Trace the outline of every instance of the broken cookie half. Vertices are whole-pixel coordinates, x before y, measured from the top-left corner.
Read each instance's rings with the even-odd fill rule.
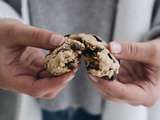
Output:
[[[111,80],[115,79],[115,77],[118,73],[120,65],[119,66],[119,61],[106,49],[106,45],[101,38],[95,35],[89,34],[79,33],[81,34],[75,34],[67,35],[65,36],[66,40],[62,45],[54,50],[47,56],[46,57],[45,64],[45,68],[53,75],[61,75],[70,71],[78,65],[80,61],[81,56],[83,57],[86,64],[86,67],[89,73],[93,75],[104,79]]]
[[[58,76],[66,73],[71,71],[72,70],[76,67],[77,67],[80,61],[80,59],[83,49],[84,51],[85,45],[80,42],[76,40],[70,39],[66,37],[65,40],[65,42],[60,46],[52,51],[46,56],[44,66],[47,71],[54,76]]]

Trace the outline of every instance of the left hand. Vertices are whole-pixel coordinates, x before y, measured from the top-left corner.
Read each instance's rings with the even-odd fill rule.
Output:
[[[151,106],[156,103],[156,102],[160,96],[160,62],[160,47],[159,49],[160,40],[153,40],[153,41],[141,43],[121,42],[112,42],[109,46],[109,47],[111,51],[117,58],[122,60],[121,65],[120,72],[118,75],[116,80],[112,81],[103,80],[103,79],[91,76],[90,74],[90,77],[94,84],[105,98],[108,99],[115,101],[121,101],[126,102],[132,105],[138,105]]]
[[[74,77],[75,73],[76,70],[74,70],[61,76],[55,77],[47,75],[44,69],[43,64],[44,59],[45,55],[42,50],[46,49],[51,50],[55,48],[64,42],[64,37],[58,34],[41,28],[30,26],[24,24],[19,21],[12,19],[0,19],[0,89],[22,93],[38,98],[42,98],[47,99],[55,98],[60,92],[63,88],[67,86],[70,80]]]

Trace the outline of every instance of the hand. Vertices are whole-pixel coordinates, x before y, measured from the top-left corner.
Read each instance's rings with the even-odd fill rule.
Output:
[[[55,33],[50,32],[46,30],[29,26],[22,23],[16,20],[8,19],[0,19],[0,88],[5,90],[21,92],[35,97],[42,98],[53,98],[67,85],[68,81],[72,79],[74,75],[74,71],[59,77],[50,77],[45,75],[43,69],[43,60],[45,55],[44,54],[40,48],[47,49],[52,49],[57,46],[64,42],[64,38],[61,36]],[[37,78],[38,73],[39,74],[39,78]]]
[[[105,98],[108,99],[115,101],[121,101],[126,102],[132,105],[138,105],[151,106],[156,103],[160,95],[159,90],[160,92],[160,47],[159,49],[160,40],[153,40],[153,41],[141,43],[135,42],[137,43],[129,42],[114,42],[110,43],[109,48],[110,50],[117,58],[122,60],[121,63],[120,72],[116,80],[112,81],[109,81],[101,79],[96,77],[90,76],[90,77],[93,81],[93,82],[98,89]]]

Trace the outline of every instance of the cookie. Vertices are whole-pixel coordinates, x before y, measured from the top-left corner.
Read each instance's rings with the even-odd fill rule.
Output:
[[[80,34],[70,35],[69,38],[72,39],[76,39],[81,42],[85,45],[85,49],[84,49],[82,54],[85,62],[86,63],[86,67],[89,73],[93,75],[104,79],[111,80],[115,79],[115,78],[118,73],[120,65],[119,66],[119,61],[110,53],[108,49],[106,49],[106,43],[99,37],[95,35],[90,34],[86,34],[82,33]]]
[[[80,60],[79,60],[81,56],[81,54],[85,46],[80,42],[76,40],[68,39],[70,38],[65,38],[65,42],[60,46],[50,52],[46,57],[44,62],[44,66],[47,71],[54,76],[58,76],[66,73],[71,71],[72,70],[79,64]]]
[[[79,63],[82,55],[83,59],[85,62],[88,73],[101,78],[109,80],[113,80],[116,76],[118,74],[119,68],[120,67],[119,62],[106,48],[106,43],[98,36],[90,34],[81,33],[79,34],[74,34],[66,35],[65,37],[66,39],[64,43],[59,47],[54,50],[46,57],[45,62],[45,67],[52,75],[56,76],[64,74],[70,71],[76,67]]]

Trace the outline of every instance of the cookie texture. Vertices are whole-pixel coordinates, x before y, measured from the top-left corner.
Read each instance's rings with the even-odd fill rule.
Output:
[[[80,58],[83,57],[84,62],[85,60],[86,67],[88,72],[94,76],[100,77],[104,79],[111,80],[115,79],[116,75],[118,74],[119,68],[120,67],[119,62],[106,48],[106,43],[99,37],[95,35],[89,34],[82,33],[78,34],[73,34],[67,35],[65,36],[66,40],[62,45],[51,52],[46,58],[45,63],[45,67],[51,74],[56,75],[60,75],[70,71],[77,66],[77,65],[80,61]]]
[[[85,47],[82,43],[76,40],[71,40],[73,39],[66,38],[64,43],[59,47],[55,49],[48,54],[45,59],[45,63],[44,66],[47,71],[54,76],[58,76],[66,73],[72,70],[73,69],[79,64],[81,55],[82,52]]]

